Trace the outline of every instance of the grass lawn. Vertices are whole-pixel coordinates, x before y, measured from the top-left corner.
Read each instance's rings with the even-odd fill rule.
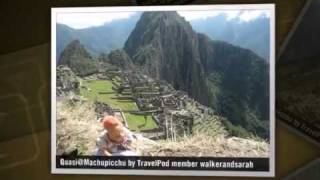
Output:
[[[82,81],[82,85],[88,87],[91,91],[81,88],[81,93],[83,96],[88,98],[92,100],[95,100],[106,103],[110,105],[114,108],[118,108],[122,110],[137,110],[137,106],[136,106],[135,102],[131,101],[114,99],[112,99],[116,97],[116,93],[112,90],[112,84],[110,81],[100,80],[96,80],[92,81]],[[99,94],[99,92],[106,92],[109,94]]]
[[[120,85],[121,81],[121,78],[119,76],[115,76],[114,78],[114,82],[118,85]]]
[[[134,101],[126,100],[122,100],[114,99],[112,98],[116,97],[116,93],[112,89],[112,84],[110,81],[102,80],[95,80],[83,81],[82,79],[82,86],[86,86],[88,89],[84,88],[81,88],[81,95],[91,100],[95,100],[106,103],[107,104],[114,108],[118,108],[122,110],[138,110],[137,106]],[[145,121],[145,117],[142,115],[138,115],[127,113],[125,113],[128,125],[131,130],[137,130],[135,131],[153,129],[157,127],[156,123],[154,121],[151,116],[147,116],[146,124]],[[105,92],[108,94],[99,94],[99,92]]]
[[[136,131],[143,130],[147,130],[157,128],[157,126],[155,122],[154,121],[151,116],[147,116],[146,115],[147,119],[142,115],[138,115],[127,113],[125,113],[125,115],[127,119],[128,125],[130,128],[131,129]]]

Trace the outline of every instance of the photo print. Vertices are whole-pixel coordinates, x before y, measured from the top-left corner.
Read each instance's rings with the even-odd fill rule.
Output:
[[[178,6],[68,8],[52,8],[52,15],[52,173],[63,174],[96,174],[218,176],[261,176],[270,177],[274,176],[274,157],[275,99],[274,88],[275,62],[274,45],[275,9],[273,4],[252,4],[248,5],[200,5]]]

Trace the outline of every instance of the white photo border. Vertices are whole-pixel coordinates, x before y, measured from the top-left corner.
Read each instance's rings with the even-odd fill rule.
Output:
[[[225,4],[223,5],[195,5],[173,6],[136,6],[106,7],[77,7],[51,8],[51,174],[89,174],[112,175],[146,175],[169,176],[230,176],[237,177],[235,176],[244,177],[275,177],[275,98],[275,4]],[[226,171],[204,170],[149,170],[115,169],[74,169],[56,168],[56,88],[56,33],[57,13],[63,13],[108,12],[118,12],[141,11],[184,11],[207,10],[266,10],[270,12],[270,52],[269,75],[270,92],[269,96],[270,112],[270,119],[269,123],[270,127],[270,136],[269,171]]]

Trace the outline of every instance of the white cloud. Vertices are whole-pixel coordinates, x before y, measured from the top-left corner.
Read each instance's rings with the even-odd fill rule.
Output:
[[[59,23],[64,24],[76,29],[80,29],[89,27],[94,26],[99,26],[112,21],[122,19],[126,19],[130,17],[136,13],[134,12],[118,12],[98,13],[80,13],[75,12],[71,13],[58,13],[57,16],[57,23]]]
[[[206,19],[210,17],[213,17],[219,15],[219,12],[217,11],[178,11],[178,14],[183,17],[187,20],[189,21],[193,20],[202,19]]]
[[[228,20],[235,19],[233,18],[238,18],[243,21],[247,22],[253,20],[262,15],[264,15],[268,17],[270,16],[269,12],[264,10],[219,10],[216,10],[212,11],[178,11],[179,15],[183,16],[186,20],[191,21],[191,20],[206,19],[212,17],[213,17],[224,14],[226,15]]]
[[[268,11],[254,10],[248,11],[249,10],[245,11],[242,11],[239,16],[240,19],[247,22],[251,20],[255,19],[260,16],[263,15],[268,16],[266,17],[270,17],[270,13]]]

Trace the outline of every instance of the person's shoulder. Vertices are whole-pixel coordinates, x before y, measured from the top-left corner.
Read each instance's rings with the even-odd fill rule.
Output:
[[[103,131],[102,131],[99,135],[97,139],[99,140],[104,139],[107,137],[107,131],[105,130]]]
[[[124,131],[125,131],[129,140],[133,140],[135,137],[133,132],[128,129],[129,128],[124,127]]]
[[[132,131],[131,132],[128,128],[124,127],[123,128],[124,130],[127,134],[132,135],[133,134]]]
[[[107,130],[103,130],[100,134],[100,136],[106,136],[107,134]]]
[[[96,142],[97,146],[101,147],[99,146],[105,146],[107,143],[106,139],[107,137],[107,131],[103,131],[103,133],[102,131],[100,135],[97,139]]]

